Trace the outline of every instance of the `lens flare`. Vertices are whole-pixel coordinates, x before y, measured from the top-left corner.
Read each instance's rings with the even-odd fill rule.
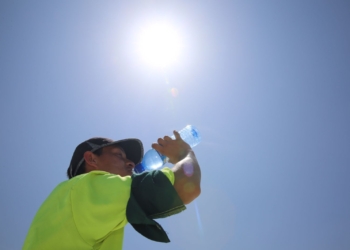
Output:
[[[199,230],[201,236],[203,237],[203,231],[202,222],[200,216],[200,214],[198,208],[197,201],[195,200],[194,202],[195,208],[197,219]]]
[[[179,93],[178,89],[174,88],[172,88],[171,91],[171,93],[173,97],[177,97]]]
[[[189,177],[191,177],[193,175],[194,169],[193,165],[190,163],[184,163],[183,168],[184,174]]]

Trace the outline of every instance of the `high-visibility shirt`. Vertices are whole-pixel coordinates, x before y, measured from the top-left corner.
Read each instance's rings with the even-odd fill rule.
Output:
[[[129,176],[123,177],[103,171],[92,171],[86,174],[79,175],[69,180],[60,183],[52,192],[40,207],[31,225],[23,246],[24,250],[30,249],[41,250],[62,250],[66,249],[79,250],[93,249],[104,250],[121,250],[123,242],[124,228],[127,223],[126,212],[127,204],[130,197],[132,178]],[[161,171],[167,176],[172,185],[174,184],[174,173],[168,168],[163,168]]]

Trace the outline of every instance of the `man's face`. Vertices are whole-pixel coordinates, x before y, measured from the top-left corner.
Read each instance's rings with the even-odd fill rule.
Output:
[[[102,150],[102,154],[99,156],[97,156],[97,160],[98,170],[102,170],[113,174],[119,175],[123,177],[132,175],[135,164],[130,160],[126,158],[126,154],[122,148],[118,146],[112,145],[113,146],[108,146],[103,148]]]

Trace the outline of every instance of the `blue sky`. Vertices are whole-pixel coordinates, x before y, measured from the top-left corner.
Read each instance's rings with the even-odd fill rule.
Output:
[[[132,137],[141,138],[147,151],[156,139],[188,124],[194,124],[202,134],[202,142],[194,150],[202,168],[202,194],[184,213],[160,221],[172,241],[169,245],[152,242],[137,234],[129,225],[125,229],[124,249],[163,249],[172,250],[209,249],[238,250],[263,249],[273,250],[318,249],[346,250],[350,248],[350,181],[350,67],[350,2],[345,0],[323,1],[181,1],[143,0],[139,1],[17,1],[1,0],[0,5],[0,90],[1,130],[0,197],[2,201],[0,220],[0,249],[20,249],[32,219],[40,205],[56,185],[66,179],[65,173],[75,146],[90,137],[101,136],[117,139]],[[168,22],[178,28],[184,42],[183,55],[178,62],[164,69],[153,68],[139,60],[135,49],[136,37],[143,25],[150,21]],[[176,98],[170,93],[171,87],[179,90]]]

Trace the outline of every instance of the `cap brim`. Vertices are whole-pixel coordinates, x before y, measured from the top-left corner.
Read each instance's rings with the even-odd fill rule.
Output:
[[[117,145],[123,148],[127,158],[128,159],[134,162],[135,164],[136,165],[142,161],[143,155],[144,153],[143,146],[142,142],[138,139],[134,138],[128,138],[130,139],[125,139],[117,141],[112,142],[102,146],[104,147],[112,145]]]

